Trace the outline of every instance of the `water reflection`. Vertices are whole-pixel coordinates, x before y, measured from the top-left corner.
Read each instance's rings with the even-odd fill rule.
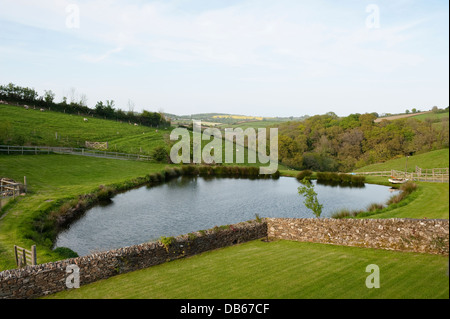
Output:
[[[88,254],[93,251],[100,251],[138,244],[163,236],[175,236],[216,226],[236,223],[254,219],[256,214],[263,217],[314,218],[313,213],[304,207],[302,198],[298,193],[299,182],[294,178],[282,177],[278,179],[254,179],[205,177],[179,177],[162,184],[138,188],[115,196],[109,204],[96,206],[91,209],[58,236],[55,247],[68,247],[82,255]],[[326,186],[313,181],[318,195],[319,202],[324,205],[322,216],[326,218],[336,211],[344,208],[350,210],[365,209],[372,203],[385,203],[392,195],[390,187],[369,184],[363,187]]]

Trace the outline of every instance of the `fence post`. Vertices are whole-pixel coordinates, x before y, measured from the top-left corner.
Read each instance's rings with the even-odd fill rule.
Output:
[[[14,245],[14,251],[15,255],[16,265],[19,266],[19,261],[18,256],[17,247],[18,246]]]
[[[31,255],[32,259],[31,261],[32,265],[37,265],[37,258],[36,249],[36,245],[33,245],[31,248]]]
[[[27,193],[27,180],[25,175],[24,178],[24,192]]]

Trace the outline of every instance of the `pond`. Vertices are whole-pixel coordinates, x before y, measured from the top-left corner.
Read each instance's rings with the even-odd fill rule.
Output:
[[[301,184],[295,178],[283,177],[276,179],[249,179],[215,178],[210,179],[186,177],[181,177],[157,186],[143,187],[116,195],[108,205],[96,206],[87,211],[83,216],[58,235],[55,247],[68,247],[82,256],[96,252],[134,245],[158,239],[162,236],[176,236],[224,225],[233,224],[254,219],[256,214],[262,217],[303,218],[314,218],[314,214],[303,205],[303,197],[298,194],[298,188]],[[373,203],[384,203],[393,195],[391,187],[368,184],[360,188],[319,185],[313,180],[320,204],[324,206],[322,217],[330,217],[335,212],[341,209],[364,209]]]

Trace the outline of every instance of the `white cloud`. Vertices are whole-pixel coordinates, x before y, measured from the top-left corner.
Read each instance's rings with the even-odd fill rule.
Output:
[[[239,98],[250,103],[253,98],[262,100],[260,104],[274,105],[281,94],[286,103],[291,99],[295,105],[297,87],[314,79],[319,87],[302,90],[309,100],[329,106],[330,99],[322,93],[332,81],[338,80],[341,86],[351,86],[361,78],[375,83],[384,77],[392,81],[401,81],[395,75],[413,70],[421,71],[427,79],[434,71],[429,68],[438,62],[430,61],[430,54],[416,43],[424,40],[424,27],[430,20],[426,14],[412,17],[399,15],[394,19],[387,19],[388,11],[382,6],[382,23],[380,29],[367,29],[365,22],[367,15],[364,4],[354,1],[345,1],[346,7],[342,7],[334,2],[285,0],[281,1],[248,0],[214,9],[193,8],[201,1],[192,1],[192,9],[187,12],[179,9],[180,1],[148,2],[141,1],[97,0],[86,1],[52,0],[29,1],[23,0],[0,0],[0,20],[5,20],[45,30],[69,39],[77,39],[76,44],[67,46],[72,54],[63,53],[55,49],[52,53],[56,56],[65,54],[77,62],[115,67],[129,66],[134,68],[133,80],[150,79],[147,70],[151,69],[152,80],[157,86],[161,70],[156,71],[156,66],[169,64],[199,70],[214,69],[215,74],[207,79],[198,79],[197,89],[214,82],[217,93],[225,84],[231,89],[233,80],[245,85],[254,84],[253,95],[242,96],[238,85],[232,88]],[[181,104],[183,100],[202,98],[200,102],[207,106],[213,103],[214,96],[204,97],[204,91],[188,92],[171,96],[160,91],[152,93],[158,101],[170,100],[172,105]],[[73,3],[78,4],[80,11],[80,29],[66,28],[66,7]],[[27,49],[2,42],[0,46],[0,52],[3,56]],[[390,13],[401,12],[402,6],[413,6],[409,0],[403,5],[397,3]],[[32,53],[51,55],[51,50],[42,42],[41,52]],[[258,95],[258,89],[265,90],[264,94]],[[170,80],[180,86],[182,81]],[[314,99],[314,95],[324,95],[319,99]],[[172,87],[179,92],[181,87]]]

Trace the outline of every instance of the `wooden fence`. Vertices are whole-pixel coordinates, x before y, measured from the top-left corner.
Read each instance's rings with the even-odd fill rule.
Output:
[[[423,169],[417,166],[415,172],[408,172],[396,170],[387,171],[365,172],[357,172],[353,174],[362,175],[375,176],[384,177],[405,178],[413,181],[434,182],[449,183],[449,168],[443,168]]]
[[[88,148],[100,150],[107,150],[108,148],[108,142],[92,142],[86,141],[85,144],[86,148]]]
[[[21,194],[22,192],[26,193],[27,191],[26,180],[26,176],[24,176],[24,184],[18,183],[14,181],[5,178],[1,178],[0,181],[0,211],[2,208],[4,199],[6,199],[6,201],[10,198],[15,198]]]
[[[31,250],[28,250],[24,248],[14,245],[14,251],[16,263],[17,267],[19,268],[23,267],[27,265],[37,265],[37,263],[36,246],[34,244],[31,248]]]
[[[10,155],[15,154],[25,155],[28,154],[34,155],[43,154],[63,154],[76,155],[106,158],[128,160],[148,161],[152,161],[152,157],[144,155],[102,151],[98,150],[94,150],[82,148],[60,147],[36,146],[20,146],[0,145],[0,154],[6,154]]]
[[[12,197],[14,198],[20,195],[21,187],[22,184],[15,182],[2,178],[0,181],[0,197]]]

